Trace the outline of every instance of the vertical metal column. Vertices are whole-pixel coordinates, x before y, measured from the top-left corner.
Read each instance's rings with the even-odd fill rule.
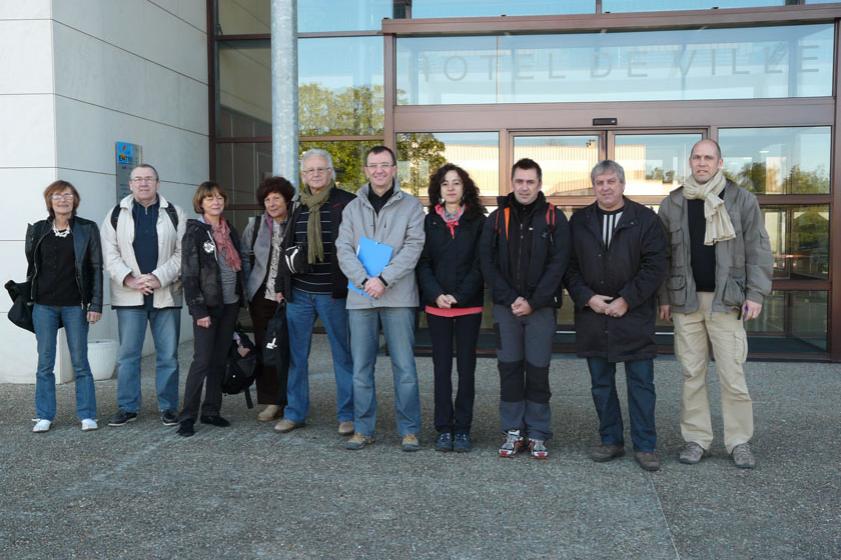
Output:
[[[296,0],[271,0],[271,61],[272,83],[272,166],[274,175],[283,175],[294,184],[298,184],[298,93],[297,52],[297,19]]]

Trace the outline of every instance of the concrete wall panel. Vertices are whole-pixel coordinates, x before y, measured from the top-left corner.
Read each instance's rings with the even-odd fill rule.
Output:
[[[48,20],[31,20],[13,21],[0,19],[0,82],[0,94],[41,94],[53,92],[52,49],[51,24]]]
[[[204,31],[179,18],[155,3],[149,1],[77,0],[63,0],[54,4],[53,16],[56,21],[167,68],[206,83],[207,79],[207,59],[206,36]],[[204,11],[204,2],[192,0],[178,4],[198,4]]]
[[[55,52],[56,82],[56,94],[139,117],[206,135],[208,126],[206,97],[207,93],[206,83],[197,81],[71,28],[60,24],[55,24],[55,42],[62,47]]]
[[[56,161],[55,148],[55,121],[52,95],[5,95],[0,97],[0,157],[0,168],[12,168],[53,167]]]
[[[50,18],[52,11],[51,6],[52,0],[0,0],[0,20],[21,20],[44,19]]]

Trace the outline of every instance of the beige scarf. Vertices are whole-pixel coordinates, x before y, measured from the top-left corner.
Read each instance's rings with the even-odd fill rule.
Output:
[[[686,199],[703,199],[706,224],[704,244],[710,246],[718,242],[735,238],[735,232],[731,220],[722,200],[719,196],[726,184],[726,179],[721,168],[708,182],[702,184],[697,183],[692,175],[687,178],[684,184],[683,194]]]

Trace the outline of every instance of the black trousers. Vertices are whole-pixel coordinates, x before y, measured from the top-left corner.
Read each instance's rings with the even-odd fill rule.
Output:
[[[230,348],[239,310],[239,303],[224,304],[221,316],[211,318],[210,328],[199,327],[193,317],[194,343],[194,355],[187,377],[182,410],[178,421],[197,419],[201,399],[202,385],[205,389],[205,398],[200,410],[202,415],[219,415],[222,401],[221,385],[226,365],[226,358]]]
[[[476,348],[482,317],[481,313],[457,317],[443,317],[427,314],[427,318],[433,353],[434,377],[435,427],[438,432],[452,431],[459,432],[469,432],[471,428],[475,393]],[[455,405],[453,407],[452,388],[452,361],[454,340],[455,340],[458,381]]]

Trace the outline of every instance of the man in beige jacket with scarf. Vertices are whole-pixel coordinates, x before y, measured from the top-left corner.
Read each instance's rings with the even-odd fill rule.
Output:
[[[746,384],[743,366],[747,356],[747,341],[743,322],[759,317],[765,297],[770,293],[773,258],[761,211],[754,195],[724,178],[721,151],[716,141],[706,139],[695,144],[689,158],[691,173],[684,186],[673,191],[661,203],[659,214],[670,238],[669,274],[660,292],[660,318],[674,321],[674,349],[684,373],[681,420],[681,433],[686,443],[679,458],[682,463],[695,464],[708,454],[713,440],[706,381],[710,344],[716,360],[716,370],[720,381],[725,447],[738,468],[754,468],[755,462],[749,443],[753,435],[752,403]]]

